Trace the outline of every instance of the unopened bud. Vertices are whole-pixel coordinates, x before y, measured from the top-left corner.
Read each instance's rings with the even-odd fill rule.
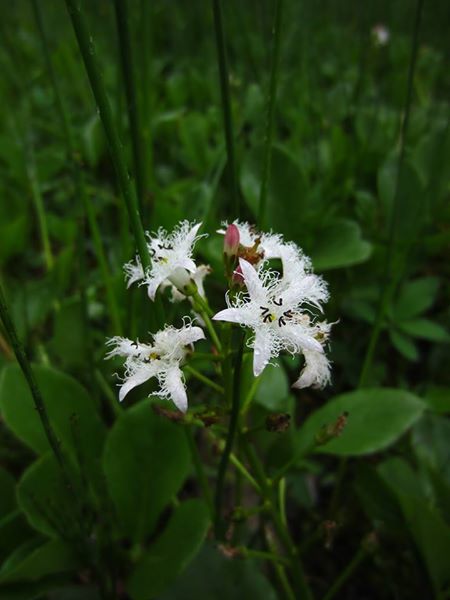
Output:
[[[224,238],[224,254],[229,257],[233,257],[237,256],[238,251],[240,242],[240,235],[238,227],[234,224],[230,224],[227,228]]]
[[[281,433],[285,431],[289,428],[291,417],[288,413],[274,413],[267,416],[266,421],[266,429],[270,432]]]
[[[341,435],[347,423],[349,412],[344,412],[333,422],[329,424],[322,427],[316,435],[316,445],[323,445],[327,443],[331,440]]]

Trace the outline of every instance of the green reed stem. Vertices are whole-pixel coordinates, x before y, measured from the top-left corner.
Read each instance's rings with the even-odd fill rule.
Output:
[[[212,0],[212,4],[219,73],[221,93],[224,129],[227,153],[227,169],[232,210],[235,217],[239,217],[240,213],[240,206],[238,189],[234,148],[234,139],[232,115],[229,80],[227,55],[226,51],[222,12],[221,0]]]
[[[135,179],[139,204],[142,212],[143,208],[146,189],[145,180],[145,167],[143,151],[142,129],[141,120],[137,95],[137,86],[133,56],[130,30],[128,14],[129,4],[128,0],[114,0],[115,11],[119,45],[123,80],[124,80],[129,124],[132,142],[132,147]]]
[[[242,337],[239,343],[239,350],[234,362],[234,370],[232,394],[232,405],[231,414],[224,451],[219,465],[216,488],[215,501],[216,516],[215,523],[215,534],[218,539],[222,539],[224,535],[224,523],[222,519],[222,511],[223,499],[225,488],[225,478],[238,426],[240,403],[240,393],[241,375],[244,341]]]
[[[93,244],[105,288],[106,300],[114,329],[119,336],[122,332],[122,328],[119,310],[112,282],[111,275],[103,245],[94,209],[89,199],[80,163],[80,157],[65,103],[60,92],[58,81],[54,70],[39,4],[38,0],[32,0],[33,9],[41,41],[46,66],[53,90],[57,109],[63,130],[66,149],[71,166],[71,172],[76,194],[82,201],[87,218],[92,237]]]
[[[37,214],[39,230],[44,256],[46,268],[49,273],[53,268],[54,264],[54,260],[49,237],[47,222],[42,196],[36,170],[36,166],[32,144],[30,142],[28,153],[26,169],[33,203]]]
[[[384,319],[391,295],[395,287],[395,275],[392,269],[396,243],[396,230],[400,216],[399,205],[400,182],[403,169],[407,136],[410,118],[413,90],[414,75],[417,55],[423,0],[417,0],[414,26],[410,61],[409,65],[407,89],[404,110],[404,117],[401,128],[400,139],[400,148],[395,189],[390,219],[384,275],[375,321],[364,360],[359,381],[359,387],[365,387],[373,360],[376,347],[382,328]]]
[[[60,467],[66,485],[72,488],[68,468],[58,440],[50,422],[44,400],[36,381],[31,366],[24,349],[18,338],[17,333],[10,315],[2,287],[0,284],[0,317],[6,333],[20,367],[24,375],[33,398],[34,404],[49,444]]]
[[[277,508],[273,498],[273,491],[271,487],[271,483],[265,473],[264,468],[253,447],[248,441],[244,435],[241,439],[243,448],[256,480],[261,488],[267,511],[273,523],[277,536],[292,560],[291,576],[296,589],[297,597],[303,600],[312,600],[313,597],[305,576],[303,566],[297,549],[292,539],[287,525],[283,521],[281,514]]]
[[[361,547],[350,562],[337,578],[323,598],[323,600],[330,600],[335,597],[342,587],[351,576],[361,563],[367,556],[367,552],[365,548]]]
[[[184,365],[184,370],[189,373],[194,377],[216,391],[223,396],[224,393],[224,388],[213,381],[209,378],[204,375],[200,372],[189,365]]]
[[[142,138],[144,158],[144,163],[146,167],[144,174],[146,178],[144,184],[146,189],[154,187],[153,157],[152,132],[153,94],[151,75],[152,75],[151,60],[153,43],[152,10],[153,4],[147,0],[141,0],[141,24],[142,28],[141,39],[141,55],[140,76],[142,84],[142,105],[141,109],[142,121]],[[149,194],[150,208],[153,202]]]
[[[265,222],[268,188],[270,175],[274,121],[274,114],[279,72],[281,37],[282,14],[283,8],[283,0],[275,0],[275,9],[273,33],[272,44],[272,52],[267,114],[265,128],[265,143],[261,186],[260,193],[258,222],[261,230],[265,228]]]
[[[140,216],[136,193],[127,169],[124,150],[119,138],[114,122],[111,108],[98,64],[95,46],[92,37],[89,33],[80,5],[79,0],[65,0],[74,31],[83,60],[107,139],[110,152],[123,200],[127,208],[130,224],[134,237],[139,256],[144,270],[150,267],[151,261]]]

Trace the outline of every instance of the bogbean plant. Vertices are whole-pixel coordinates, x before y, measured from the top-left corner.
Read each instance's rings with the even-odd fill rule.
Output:
[[[332,61],[311,53],[314,76],[290,77],[276,107],[281,45],[290,43],[295,70],[299,68],[296,27],[308,21],[304,7],[287,2],[292,21],[283,35],[283,0],[275,0],[263,148],[256,145],[262,114],[259,81],[249,84],[238,129],[232,128],[233,89],[246,89],[245,74],[228,72],[221,0],[214,0],[207,20],[202,7],[185,9],[215,30],[225,145],[217,149],[218,164],[202,198],[198,178],[206,166],[189,158],[182,166],[194,183],[195,202],[186,201],[186,220],[165,229],[157,225],[174,221],[164,188],[168,180],[178,189],[177,138],[157,129],[175,117],[188,156],[222,135],[215,131],[217,106],[203,119],[209,80],[202,68],[185,69],[184,48],[154,68],[169,72],[169,82],[136,81],[127,2],[114,1],[126,111],[112,109],[89,29],[79,0],[66,0],[70,20],[89,85],[85,103],[92,110],[91,90],[116,177],[119,199],[110,197],[110,207],[121,205],[123,259],[102,220],[106,210],[81,161],[69,97],[54,68],[38,0],[32,6],[42,46],[42,61],[54,95],[56,130],[65,145],[68,173],[62,167],[48,188],[62,189],[61,173],[68,175],[89,227],[89,238],[80,242],[81,266],[85,249],[94,251],[100,277],[89,261],[72,286],[85,324],[80,335],[71,303],[48,302],[38,335],[45,337],[49,313],[56,318],[57,340],[35,345],[32,366],[16,332],[17,295],[5,285],[13,314],[0,287],[0,350],[6,358],[0,374],[1,447],[0,495],[0,600],[108,600],[278,598],[288,599],[390,597],[435,597],[441,600],[449,596],[450,553],[448,447],[447,398],[438,390],[429,399],[383,339],[383,363],[374,359],[384,332],[403,357],[416,361],[422,351],[410,338],[447,343],[448,335],[440,325],[423,317],[436,298],[439,282],[434,270],[444,234],[430,240],[419,266],[405,268],[420,230],[420,208],[427,178],[429,202],[440,193],[442,169],[427,154],[445,163],[445,137],[441,130],[416,152],[407,147],[422,1],[417,1],[405,102],[398,111],[399,137],[383,125],[387,113],[395,130],[395,110],[372,97],[372,79],[368,76],[368,105],[364,94],[367,65],[391,45],[389,31],[379,24],[371,30],[375,46],[361,59],[357,81],[350,63],[347,75]],[[66,295],[71,255],[52,242],[66,240],[44,209],[32,144],[26,144],[27,179],[37,214],[47,280]],[[150,74],[151,18],[161,18],[163,35],[177,20],[184,39],[190,36],[180,4],[171,13],[164,2],[152,13],[149,2],[142,2],[142,73]],[[238,21],[233,45],[256,67],[267,44],[253,44],[256,36]],[[185,100],[178,80],[200,89],[198,115],[180,108]],[[331,290],[295,241],[309,249],[318,271],[372,262],[328,277]],[[378,171],[380,202],[357,187],[375,180],[377,154],[388,161]],[[342,216],[345,198],[354,204],[348,215],[359,211],[371,244],[361,237],[360,224]],[[318,36],[304,37],[301,32],[302,72]],[[411,123],[426,130],[434,106],[425,93],[427,117]],[[99,319],[102,303],[92,298],[92,289],[105,292],[103,320]],[[255,19],[252,2],[235,18]],[[81,382],[49,365],[73,368]],[[129,156],[119,138],[124,130],[130,133]],[[419,179],[411,161],[426,156]],[[325,304],[334,300],[332,323],[327,320]],[[250,147],[237,154],[233,145],[244,140]],[[2,161],[8,162],[10,143],[2,145]],[[29,291],[26,322],[36,299]],[[392,78],[404,87],[402,68]],[[6,246],[16,235],[15,220],[11,227]],[[175,166],[167,176],[166,153]],[[329,42],[321,21],[316,31]],[[126,289],[117,263],[123,261]],[[419,77],[418,95],[428,88]],[[13,88],[24,99],[28,88]],[[130,160],[137,185],[128,174]],[[8,190],[21,194],[8,180]]]

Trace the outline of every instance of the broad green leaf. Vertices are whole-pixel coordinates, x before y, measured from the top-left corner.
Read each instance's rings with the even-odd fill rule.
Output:
[[[411,439],[414,450],[418,457],[425,461],[436,469],[448,482],[450,485],[450,449],[449,445],[450,437],[450,422],[446,417],[430,414],[426,414],[415,426],[412,431]]]
[[[206,504],[199,500],[190,500],[183,503],[176,509],[163,533],[159,536],[149,549],[139,560],[127,584],[127,589],[133,600],[147,600],[158,597],[176,579],[198,552],[202,544],[209,525],[209,512]]]
[[[141,541],[151,532],[162,510],[171,499],[178,492],[189,472],[190,464],[189,449],[184,431],[181,427],[154,413],[150,400],[145,400],[125,412],[118,418],[107,439],[103,459],[103,464],[109,490],[125,532],[136,541]]]
[[[11,554],[15,548],[26,540],[30,538],[34,533],[29,526],[23,514],[18,508],[3,517],[0,521],[0,564],[4,561],[7,556]]]
[[[441,517],[417,491],[420,487],[420,483],[409,465],[402,459],[393,458],[379,466],[379,472],[395,493],[403,511],[404,518],[427,567],[436,592],[448,585],[450,581],[450,528]]]
[[[80,562],[72,548],[66,543],[61,540],[52,540],[42,545],[40,545],[25,556],[16,561],[9,561],[4,564],[0,572],[0,585],[5,583],[17,581],[36,581],[48,575],[75,570],[80,566]]]
[[[398,156],[389,159],[378,171],[378,189],[380,200],[385,212],[385,222],[390,223],[391,215],[395,215],[395,223],[394,238],[395,242],[411,242],[421,222],[424,189],[416,168],[408,162],[404,162],[398,183]]]
[[[418,316],[431,307],[435,300],[439,285],[439,279],[436,277],[423,277],[405,283],[401,288],[394,306],[394,316],[396,320],[403,320]]]
[[[68,486],[62,475],[59,465],[51,454],[47,454],[35,461],[24,473],[17,487],[17,494],[18,504],[25,514],[30,524],[37,530],[51,537],[63,536],[67,538],[79,536],[82,525],[80,517],[83,512],[83,497],[87,493],[79,477],[75,473],[73,469],[70,470],[70,485]],[[86,513],[84,519],[88,518]]]
[[[270,411],[281,411],[285,409],[287,403],[286,400],[289,394],[289,385],[287,376],[281,362],[274,364],[268,365],[263,372],[260,378],[255,396],[255,401]]]
[[[83,468],[97,475],[98,459],[102,449],[105,432],[105,428],[96,411],[92,401],[83,387],[73,378],[52,368],[38,365],[34,367],[34,373],[45,403],[51,424],[64,450],[68,451],[72,457],[82,462]],[[0,376],[0,408],[6,424],[19,438],[36,452],[41,454],[49,450],[49,445],[27,384],[18,365],[11,365],[4,369]]]
[[[15,481],[11,474],[2,467],[0,465],[0,520],[14,509],[16,505],[15,498]]]
[[[340,437],[333,439],[325,445],[317,447],[315,451],[330,454],[354,456],[368,454],[380,451],[392,444],[418,420],[426,406],[418,397],[406,391],[387,388],[373,388],[360,390],[340,395],[331,400],[312,414],[296,433],[296,454],[301,454],[314,447],[314,438],[323,426],[335,422],[338,417],[344,413],[348,413],[348,421]]]
[[[429,407],[437,413],[450,413],[450,387],[445,387],[431,386],[427,391],[424,397],[424,401],[428,404]]]
[[[439,324],[424,318],[417,318],[414,319],[399,321],[398,326],[403,332],[413,337],[420,338],[435,342],[445,342],[450,340],[450,337],[447,330]]]
[[[250,559],[240,560],[227,558],[211,543],[206,542],[202,549],[186,570],[168,590],[160,596],[160,600],[198,600],[202,599],[227,600],[276,600],[278,597],[271,584],[262,571],[260,562]]]
[[[389,329],[389,335],[390,339],[394,347],[406,358],[411,361],[417,361],[419,358],[419,353],[415,343],[409,336],[395,329]]]
[[[362,463],[358,465],[356,477],[353,485],[364,509],[369,518],[373,521],[382,522],[390,531],[397,530],[401,527],[401,520],[402,514],[399,506],[392,492],[387,484],[373,466]]]
[[[81,366],[85,364],[86,358],[86,332],[83,318],[82,305],[80,300],[76,298],[70,298],[62,303],[55,315],[53,333],[53,337],[49,345],[52,352],[56,357],[57,363],[64,367],[69,366]]]
[[[316,234],[314,244],[309,250],[314,267],[318,271],[328,270],[361,263],[367,260],[371,256],[372,247],[370,243],[362,239],[360,227],[357,223],[348,219],[338,218],[333,221],[328,225],[318,230]]]

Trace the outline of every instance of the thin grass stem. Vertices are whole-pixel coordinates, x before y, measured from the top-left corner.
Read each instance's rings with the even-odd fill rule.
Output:
[[[281,37],[282,18],[283,6],[283,0],[275,0],[275,9],[273,33],[271,67],[267,111],[264,140],[265,142],[261,185],[260,192],[258,222],[261,229],[264,229],[265,225],[268,189],[270,175],[274,121],[274,116],[279,72]]]
[[[78,0],[66,0],[66,5],[95,100],[108,143],[109,150],[123,200],[127,208],[130,223],[137,249],[143,268],[146,269],[150,267],[151,261],[141,220],[137,198],[133,184],[127,169],[124,151],[115,126],[112,112],[97,60],[96,50],[93,39],[89,32],[85,19]]]
[[[49,48],[39,3],[37,0],[32,0],[33,10],[40,38],[46,66],[53,90],[57,111],[61,122],[67,154],[71,168],[71,175],[77,197],[81,199],[87,218],[91,233],[93,246],[99,265],[105,290],[107,304],[113,326],[119,336],[122,332],[122,328],[119,310],[111,279],[111,275],[101,237],[94,208],[88,196],[76,143],[65,103],[59,88],[58,79],[55,73]]]
[[[400,184],[404,163],[406,144],[411,111],[413,91],[413,85],[419,38],[420,27],[423,4],[423,0],[417,0],[413,33],[411,55],[408,74],[407,92],[405,100],[404,113],[400,135],[400,149],[393,203],[390,218],[384,274],[375,322],[373,326],[361,372],[358,387],[365,387],[371,369],[376,347],[382,328],[385,315],[391,296],[396,284],[393,269],[393,265],[396,246],[396,232],[400,215],[399,205],[400,195]]]
[[[128,12],[129,4],[128,0],[114,0],[114,4],[118,37],[123,80],[125,85],[128,118],[131,135],[134,169],[138,200],[141,211],[143,211],[146,188],[145,182],[146,178],[143,151],[142,129],[137,92],[137,86],[133,56]]]
[[[234,137],[230,90],[228,64],[224,31],[221,0],[212,0],[212,5],[215,35],[219,72],[224,129],[227,154],[227,169],[229,188],[229,192],[231,199],[231,207],[235,217],[240,217],[240,207],[234,147]]]
[[[62,475],[66,484],[72,490],[72,485],[67,464],[62,451],[60,445],[49,419],[45,403],[37,383],[30,363],[23,347],[18,337],[15,327],[11,318],[3,290],[0,284],[0,317],[9,340],[17,360],[26,380],[32,396],[34,404],[50,447],[60,467]]]

